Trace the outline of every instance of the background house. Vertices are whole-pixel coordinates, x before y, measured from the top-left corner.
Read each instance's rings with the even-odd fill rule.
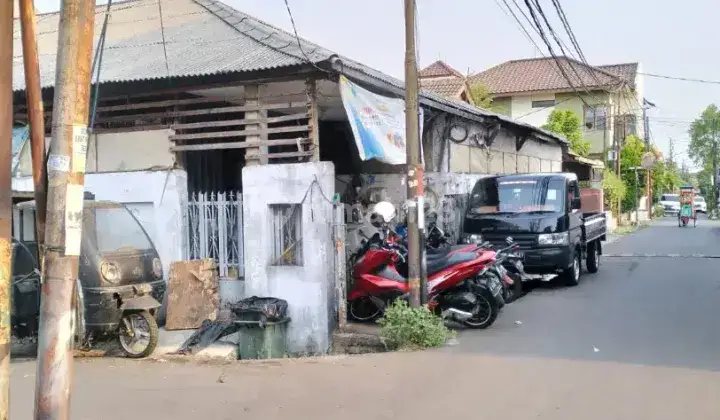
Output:
[[[596,66],[589,66],[572,58],[559,57],[557,61],[552,58],[539,58],[514,60],[503,63],[476,74],[466,77],[442,62],[436,62],[421,71],[421,82],[424,89],[458,99],[462,99],[458,85],[472,86],[477,83],[482,83],[493,97],[493,105],[500,112],[520,121],[539,127],[545,124],[550,113],[555,109],[571,109],[582,119],[585,139],[591,142],[591,155],[604,158],[604,152],[613,147],[616,141],[631,134],[644,135],[642,120],[644,97],[644,81],[640,63],[631,63]]]

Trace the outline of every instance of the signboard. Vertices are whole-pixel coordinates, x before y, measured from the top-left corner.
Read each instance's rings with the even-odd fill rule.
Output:
[[[405,111],[405,101],[401,99],[390,98],[375,94],[349,81],[346,77],[341,75],[339,84],[341,96],[361,159],[366,160],[375,159],[391,165],[406,164]],[[420,108],[419,119],[420,128],[419,132],[422,136],[423,112]]]
[[[642,167],[646,169],[652,169],[655,164],[656,160],[654,153],[650,152],[648,152],[643,155],[642,160]]]

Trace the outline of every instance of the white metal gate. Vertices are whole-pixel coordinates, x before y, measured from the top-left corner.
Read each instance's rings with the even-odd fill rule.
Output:
[[[188,201],[183,207],[184,237],[185,241],[184,252],[184,259],[195,259],[214,258],[218,264],[220,277],[224,279],[244,278],[243,233],[242,194],[235,192],[228,193],[201,193],[190,196]]]

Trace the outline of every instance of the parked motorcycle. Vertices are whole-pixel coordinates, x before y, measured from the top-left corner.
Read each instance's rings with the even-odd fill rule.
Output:
[[[524,256],[517,252],[518,246],[511,238],[507,238],[506,241],[508,247],[496,250],[495,261],[485,274],[493,276],[502,280],[503,291],[502,295],[505,303],[510,303],[523,296],[523,282],[527,279],[522,262]]]
[[[474,279],[494,260],[495,252],[460,252],[461,248],[456,248],[427,258],[426,265],[428,280],[428,308],[444,319],[451,319],[471,328],[486,328],[493,324],[498,315],[502,289],[500,281],[481,284]],[[399,236],[388,227],[395,215],[395,207],[386,201],[375,205],[374,212],[381,231],[365,242],[354,258],[353,275],[354,285],[348,296],[348,313],[354,320],[365,321],[374,319],[382,315],[386,306],[396,299],[409,297],[410,288],[407,279],[407,250]]]

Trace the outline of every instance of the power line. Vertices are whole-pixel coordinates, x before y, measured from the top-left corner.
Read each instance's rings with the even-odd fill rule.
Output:
[[[521,30],[529,41],[533,44],[540,54],[544,56],[542,50],[532,37],[527,30],[506,0],[502,0],[507,8],[507,12],[501,5],[498,0],[494,0],[498,6],[508,17],[512,16]]]
[[[165,36],[165,31],[163,17],[162,0],[157,0],[157,4],[159,13],[160,21],[160,25],[164,58],[166,70],[166,75],[168,78],[170,77],[169,64],[167,52],[167,48]]]
[[[709,80],[683,77],[669,76],[651,73],[638,72],[638,74],[644,75],[650,77],[665,79],[669,80],[673,80],[697,83],[710,84],[716,84],[720,85],[720,81],[713,80]]]
[[[298,47],[301,53],[305,59],[307,63],[311,64],[316,69],[325,73],[328,73],[328,71],[317,66],[313,60],[311,60],[304,50],[302,46],[301,38],[299,37],[293,14],[292,13],[291,8],[289,4],[289,0],[284,0],[285,5],[288,13],[295,38],[297,42]]]

